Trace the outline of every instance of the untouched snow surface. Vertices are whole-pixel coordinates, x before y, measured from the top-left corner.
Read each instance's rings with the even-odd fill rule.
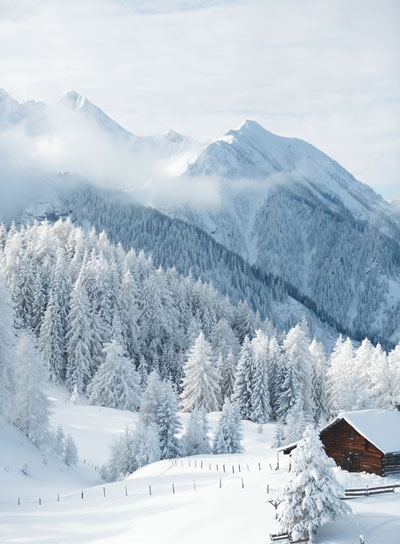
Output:
[[[269,503],[288,478],[288,458],[280,453],[280,468],[276,471],[277,451],[270,446],[275,430],[273,424],[259,425],[244,421],[244,453],[239,455],[201,456],[160,462],[144,467],[123,481],[110,484],[101,484],[94,466],[107,461],[109,445],[115,435],[137,420],[137,414],[104,408],[83,405],[71,406],[62,388],[50,387],[48,391],[52,404],[52,425],[62,424],[66,434],[72,434],[79,449],[80,463],[77,468],[68,468],[54,461],[43,464],[41,453],[17,431],[5,424],[0,429],[0,543],[5,544],[14,543],[67,544],[122,544],[136,542],[142,544],[162,544],[266,543],[270,532],[278,530],[274,518],[274,509]],[[313,541],[320,544],[353,544],[359,542],[359,535],[363,534],[367,544],[395,543],[400,531],[400,493],[350,500],[353,514],[342,521],[322,527]],[[347,485],[356,487],[381,483],[382,479],[376,476],[348,474],[337,469],[339,477]],[[210,414],[211,433],[215,428],[219,414]],[[19,469],[26,461],[32,475],[24,476]],[[188,414],[181,415],[183,425],[188,423]],[[19,495],[22,505],[16,504]]]

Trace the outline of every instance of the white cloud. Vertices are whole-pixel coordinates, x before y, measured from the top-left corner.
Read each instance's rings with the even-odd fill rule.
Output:
[[[88,97],[124,126],[140,135],[160,133],[172,127],[197,139],[212,138],[239,124],[244,118],[254,118],[266,128],[278,134],[306,139],[340,162],[357,177],[388,197],[398,195],[400,119],[399,93],[400,37],[398,30],[400,4],[395,0],[327,0],[321,3],[310,0],[239,0],[235,1],[191,0],[71,0],[67,2],[60,0],[0,0],[0,85],[20,100],[37,99],[52,103],[65,89],[74,88]]]

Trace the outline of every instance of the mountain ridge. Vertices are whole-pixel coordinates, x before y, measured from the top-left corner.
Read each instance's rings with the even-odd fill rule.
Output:
[[[400,247],[400,220],[393,207],[366,185],[358,181],[335,161],[313,146],[301,140],[276,136],[254,121],[248,121],[208,144],[197,144],[172,131],[157,137],[138,137],[124,130],[129,136],[127,140],[118,136],[120,125],[76,92],[68,95],[74,106],[95,122],[96,129],[118,147],[142,159],[150,169],[125,171],[125,189],[129,189],[129,179],[132,183],[131,193],[135,198],[137,185],[152,183],[151,176],[157,171],[158,181],[154,186],[155,198],[151,205],[160,211],[203,230],[230,251],[235,252],[256,268],[281,280],[315,303],[320,313],[329,316],[345,330],[357,337],[363,331],[373,338],[381,338],[388,342],[396,342],[400,337]],[[219,194],[220,205],[198,204],[192,185],[207,197],[207,190]],[[169,186],[177,202],[164,200]],[[179,258],[179,248],[175,248],[170,260]],[[188,197],[179,194],[184,188]]]

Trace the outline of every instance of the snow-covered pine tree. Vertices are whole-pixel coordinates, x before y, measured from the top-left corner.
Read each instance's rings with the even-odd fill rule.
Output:
[[[115,339],[110,343],[105,345],[104,349],[105,357],[105,361],[101,365],[87,388],[87,392],[89,396],[89,404],[104,406],[125,410],[135,411],[139,409],[141,392],[140,387],[140,377],[135,368],[133,361],[124,356],[122,347]]]
[[[327,359],[322,344],[320,343],[314,338],[309,347],[312,358],[312,390],[313,396],[314,418],[315,422],[322,426],[327,422],[328,416],[328,411],[326,387]]]
[[[285,443],[288,444],[295,442],[301,438],[304,432],[307,425],[308,424],[312,425],[314,422],[310,414],[306,414],[304,411],[303,401],[300,397],[290,409],[287,414],[286,418],[285,433]]]
[[[390,382],[390,388],[392,392],[393,401],[396,403],[400,402],[400,341],[396,346],[388,355],[387,361],[389,370]]]
[[[108,482],[116,481],[123,478],[135,470],[132,449],[133,435],[132,431],[126,428],[124,433],[113,440],[111,445],[109,458],[106,464],[102,466],[100,473],[101,477]]]
[[[373,407],[384,409],[391,409],[395,400],[393,394],[393,377],[389,365],[387,353],[382,350],[381,344],[378,344],[372,351],[371,361],[370,363],[367,389],[367,393],[371,402]]]
[[[225,398],[227,397],[231,399],[233,394],[236,374],[236,359],[231,350],[229,353],[225,356],[221,354],[218,356],[217,366],[220,376],[221,397]]]
[[[271,416],[276,419],[283,414],[279,413],[280,404],[279,403],[281,388],[284,381],[285,371],[284,359],[281,355],[281,350],[276,334],[270,338],[268,346],[267,362],[270,396]]]
[[[203,410],[194,409],[191,414],[186,432],[184,436],[184,442],[186,451],[186,455],[193,455],[206,454],[210,453],[210,440],[208,436],[208,426],[207,417],[205,411]]]
[[[64,461],[66,465],[71,466],[77,465],[79,460],[78,455],[78,451],[75,443],[71,435],[68,435],[65,440]]]
[[[283,530],[291,534],[294,539],[311,538],[318,528],[328,522],[333,521],[349,513],[350,509],[346,502],[342,500],[343,490],[337,481],[332,469],[335,465],[334,461],[325,454],[318,432],[310,426],[305,431],[303,437],[292,452],[291,469],[289,480],[278,497],[281,502],[278,508],[278,520]]]
[[[178,403],[176,395],[173,389],[172,383],[168,380],[164,380],[162,386],[162,397],[158,412],[158,425],[159,439],[161,459],[169,459],[181,456],[183,452],[181,442],[177,435],[182,427],[178,417]]]
[[[285,418],[291,407],[301,398],[303,401],[304,413],[312,415],[314,411],[312,403],[312,391],[311,372],[312,360],[309,348],[308,326],[305,319],[294,327],[290,329],[283,343],[283,353],[285,358],[286,374],[282,387],[282,392],[280,396],[280,405],[279,409]]]
[[[76,388],[78,394],[84,393],[91,377],[91,361],[90,346],[92,331],[91,314],[89,302],[86,289],[83,280],[82,272],[78,277],[71,294],[70,303],[70,310],[68,316],[68,329],[66,338],[67,344],[67,367],[66,376],[67,384],[71,392]]]
[[[4,285],[3,277],[0,273],[0,385],[0,418],[8,419],[11,417],[15,401],[16,385],[16,379],[14,362],[16,357],[13,345],[14,340],[13,317],[11,301],[11,293]]]
[[[183,390],[181,394],[182,411],[189,412],[196,408],[204,409],[207,412],[215,411],[219,409],[220,405],[220,377],[215,363],[214,362],[210,344],[205,338],[201,331],[190,351],[188,359],[184,366],[184,371],[185,375],[182,381],[182,386]]]
[[[327,390],[329,411],[331,416],[334,417],[341,411],[348,411],[362,409],[366,408],[368,404],[368,399],[365,391],[361,387],[359,376],[355,374],[353,365],[354,349],[350,339],[348,337],[344,342],[340,334],[330,358],[330,365],[327,371]]]
[[[237,368],[236,376],[232,398],[232,402],[237,405],[241,416],[244,419],[251,419],[252,411],[252,393],[254,385],[254,371],[255,373],[253,353],[249,339],[246,335],[242,346]]]
[[[162,385],[159,374],[154,369],[149,375],[147,385],[142,395],[140,407],[140,417],[145,425],[149,425],[153,423],[158,424],[158,414],[162,399],[163,394]]]
[[[146,426],[140,419],[132,436],[131,443],[131,448],[130,455],[132,456],[131,461],[130,470],[136,470],[143,466],[157,461],[161,458],[159,434],[158,431],[158,426],[154,423]]]
[[[50,283],[50,290],[48,303],[40,326],[39,341],[39,345],[43,359],[47,366],[51,381],[58,383],[63,383],[65,379],[67,362],[66,355],[66,347],[65,334],[67,319],[67,314],[68,302],[70,291],[64,255],[62,250],[58,248],[56,265],[52,279]]]
[[[269,397],[269,389],[267,367],[265,354],[261,352],[255,353],[254,366],[254,370],[253,385],[251,401],[251,411],[249,419],[254,422],[259,423],[265,423],[269,421],[271,417],[271,409]]]
[[[212,453],[216,454],[233,453],[239,453],[243,451],[241,443],[242,435],[240,413],[236,406],[232,405],[229,399],[226,399],[219,419],[213,440]]]
[[[49,421],[49,404],[47,398],[41,390],[42,384],[46,381],[44,367],[43,363],[34,347],[33,343],[27,335],[22,335],[17,346],[17,355],[20,361],[20,365],[17,372],[18,386],[16,398],[16,410],[14,418],[14,423],[20,430],[24,432],[29,439],[39,447],[46,447],[50,444]]]
[[[214,326],[211,331],[210,337],[212,349],[217,356],[221,355],[225,359],[227,358],[229,353],[233,353],[236,357],[239,352],[240,348],[239,342],[226,318],[221,318]]]

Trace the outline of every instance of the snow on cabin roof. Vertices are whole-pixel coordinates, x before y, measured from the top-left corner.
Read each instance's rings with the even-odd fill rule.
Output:
[[[348,422],[353,428],[381,451],[386,454],[396,452],[400,452],[400,410],[385,410],[371,409],[367,410],[340,413],[336,419],[321,430],[323,430],[331,426],[336,422],[342,419]]]

